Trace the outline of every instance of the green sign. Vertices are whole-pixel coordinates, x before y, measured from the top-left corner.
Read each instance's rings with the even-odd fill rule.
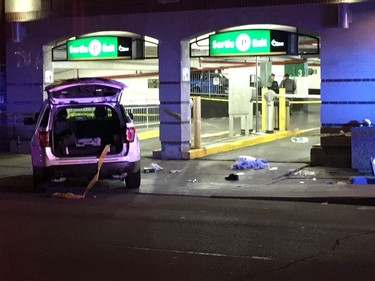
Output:
[[[99,59],[116,59],[120,58],[123,59],[127,58],[131,58],[132,50],[132,39],[123,37],[103,36],[101,37],[88,37],[67,41],[67,54],[68,60],[76,60]]]
[[[308,63],[306,62],[301,62],[303,63],[287,64],[285,65],[284,69],[284,73],[288,73],[290,76],[297,77],[303,77],[308,76]]]
[[[285,54],[287,53],[288,43],[288,37],[286,32],[270,30],[238,30],[234,31],[214,34],[209,37],[209,46],[210,56],[233,56],[256,55]]]

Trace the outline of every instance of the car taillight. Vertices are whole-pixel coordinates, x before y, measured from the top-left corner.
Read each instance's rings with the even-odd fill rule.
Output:
[[[136,131],[134,127],[128,127],[126,130],[126,140],[129,142],[133,142],[135,139]]]
[[[36,133],[36,136],[39,141],[40,148],[41,147],[47,147],[49,143],[48,134],[49,133],[44,131],[40,131]]]

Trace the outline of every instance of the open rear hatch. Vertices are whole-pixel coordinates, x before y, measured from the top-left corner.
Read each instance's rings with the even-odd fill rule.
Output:
[[[45,88],[49,99],[52,104],[86,103],[97,102],[109,102],[116,103],[120,101],[123,89],[126,87],[123,83],[116,81],[99,78],[78,78],[76,79],[70,79],[55,83],[50,85]]]

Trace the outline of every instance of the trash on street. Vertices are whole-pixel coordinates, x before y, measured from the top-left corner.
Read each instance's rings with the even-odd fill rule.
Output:
[[[268,162],[266,160],[257,158],[250,156],[238,156],[236,161],[232,166],[231,164],[231,169],[234,170],[254,169],[258,170],[259,169],[263,169],[269,166]]]

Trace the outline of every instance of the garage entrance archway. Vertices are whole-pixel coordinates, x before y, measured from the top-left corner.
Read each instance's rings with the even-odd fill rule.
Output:
[[[276,81],[280,84],[283,78],[284,74],[288,73],[297,83],[297,88],[295,96],[290,102],[295,112],[290,118],[290,125],[288,129],[320,127],[320,41],[319,37],[300,31],[294,27],[275,25],[247,25],[228,28],[198,36],[190,40],[191,72],[191,95],[200,97],[202,101],[202,136],[207,138],[206,143],[217,142],[219,138],[240,137],[247,134],[244,129],[251,128],[251,133],[260,134],[265,133],[265,115],[262,111],[261,89],[271,87],[271,73],[275,74]],[[230,125],[231,114],[241,119],[234,127]],[[259,90],[259,105],[255,105],[254,96],[256,91],[255,86]],[[251,113],[251,125],[246,126],[247,119],[241,118]],[[278,124],[279,120],[275,117],[274,124],[275,132],[279,130]],[[244,106],[248,112],[242,113]],[[252,96],[254,102],[248,103]],[[213,120],[221,120],[213,124]]]
[[[158,40],[154,38],[124,31],[108,31],[104,32],[96,32],[77,36],[72,38],[60,40],[57,44],[45,46],[44,61],[44,83],[48,84],[56,80],[83,77],[100,77],[118,80],[127,84],[127,94],[122,98],[129,104],[135,104],[147,100],[157,102],[158,98],[157,80],[148,78],[157,76],[158,70]],[[91,53],[95,49],[100,51]]]

